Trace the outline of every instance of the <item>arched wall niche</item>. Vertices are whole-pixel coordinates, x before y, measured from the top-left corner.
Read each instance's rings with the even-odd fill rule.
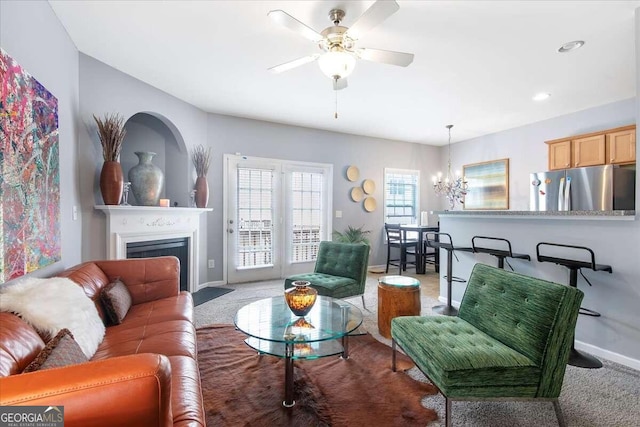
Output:
[[[169,199],[172,207],[176,201],[179,206],[188,206],[189,198],[189,155],[183,137],[175,125],[167,118],[157,113],[151,112],[139,112],[130,117],[125,124],[126,135],[122,147],[120,159],[125,181],[128,181],[128,174],[130,169],[138,164],[138,158],[135,154],[136,151],[151,151],[157,153],[152,162],[164,172],[164,186],[160,197]],[[133,205],[138,204],[131,192],[129,198],[129,203]]]

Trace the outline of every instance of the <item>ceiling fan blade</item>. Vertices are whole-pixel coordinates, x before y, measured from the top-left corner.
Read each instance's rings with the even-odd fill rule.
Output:
[[[287,71],[300,66],[316,60],[320,57],[320,54],[311,55],[299,58],[295,60],[284,63],[270,68],[268,70],[275,74]]]
[[[354,40],[358,40],[364,34],[385,20],[399,9],[399,5],[394,1],[382,0],[378,0],[358,18],[354,24],[347,30],[346,35]]]
[[[323,36],[314,30],[285,12],[281,10],[273,10],[267,13],[269,17],[278,24],[301,35],[306,38],[314,42],[318,42],[322,40]]]
[[[414,54],[408,53],[367,48],[362,48],[354,50],[359,58],[370,61],[406,67],[412,63],[414,58]]]
[[[347,80],[346,78],[340,78],[338,79],[333,79],[333,88],[335,91],[340,90],[347,88],[348,85]]]

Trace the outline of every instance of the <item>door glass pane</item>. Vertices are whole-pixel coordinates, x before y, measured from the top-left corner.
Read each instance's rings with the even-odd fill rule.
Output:
[[[299,262],[314,261],[316,258],[322,233],[322,204],[323,174],[310,172],[292,172],[291,178],[292,224],[292,257],[291,262]]]
[[[273,246],[272,242],[273,230],[273,208],[272,204],[274,187],[272,170],[237,167],[237,181],[238,185],[237,192],[238,201],[237,234],[237,252],[236,257],[237,263],[236,267],[240,269],[253,267],[270,266],[273,262]]]

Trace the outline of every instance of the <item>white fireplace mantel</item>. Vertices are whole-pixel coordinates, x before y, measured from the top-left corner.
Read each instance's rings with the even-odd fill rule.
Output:
[[[140,242],[174,238],[189,238],[189,292],[198,291],[199,279],[197,264],[199,257],[199,233],[200,215],[214,210],[210,208],[161,207],[147,206],[95,205],[95,209],[103,211],[107,217],[106,235],[108,259],[125,259],[127,254],[127,243]]]

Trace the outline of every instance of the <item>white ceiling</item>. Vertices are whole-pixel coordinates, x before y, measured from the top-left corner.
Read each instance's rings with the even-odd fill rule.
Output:
[[[464,140],[635,96],[635,61],[634,12],[640,1],[398,1],[400,10],[364,36],[357,46],[415,53],[414,63],[405,68],[360,60],[349,80],[349,88],[338,92],[339,119],[334,119],[335,95],[330,80],[321,73],[316,62],[277,75],[267,72],[269,67],[320,51],[313,43],[271,21],[266,14],[273,9],[281,9],[318,31],[330,25],[328,11],[339,6],[347,12],[342,25],[349,27],[374,1],[68,1],[48,0],[78,49],[82,52],[204,110],[210,112],[354,134],[436,145],[447,144],[446,124],[454,123],[453,142]],[[555,52],[561,44],[575,40],[586,40],[584,48],[565,54]],[[541,103],[530,99],[538,92],[551,92],[551,98]]]

